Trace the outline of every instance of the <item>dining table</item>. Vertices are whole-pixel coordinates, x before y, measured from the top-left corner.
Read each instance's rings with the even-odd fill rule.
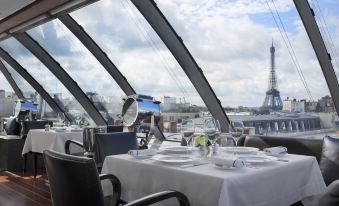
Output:
[[[63,153],[65,153],[65,142],[68,140],[75,140],[83,143],[83,133],[81,128],[52,128],[47,131],[44,129],[31,129],[28,133],[24,145],[22,152],[22,156],[23,155],[30,152],[39,153],[43,153],[43,151],[48,149]],[[70,149],[75,152],[78,152],[82,150],[81,148],[75,146]]]
[[[101,173],[108,174],[114,174],[121,181],[122,189],[121,198],[128,202],[154,193],[166,190],[174,190],[179,191],[186,195],[192,206],[287,206],[305,198],[323,193],[326,187],[322,175],[315,157],[291,154],[287,154],[272,161],[256,164],[252,164],[245,167],[237,168],[232,167],[224,168],[210,162],[208,158],[204,160],[206,164],[194,164],[186,167],[181,164],[173,162],[163,162],[153,156],[152,158],[141,159],[127,154],[106,156]],[[103,191],[106,196],[112,194],[112,185],[107,181],[102,182]],[[172,200],[167,200],[158,205],[178,205]],[[223,156],[234,155],[225,153]]]

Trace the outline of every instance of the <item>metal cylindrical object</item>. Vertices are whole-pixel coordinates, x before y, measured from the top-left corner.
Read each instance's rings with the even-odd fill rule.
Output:
[[[146,96],[142,95],[130,95],[132,96],[128,96],[124,103],[122,111],[123,123],[124,126],[132,126],[145,124],[149,124],[153,123],[153,124],[157,125],[160,119],[160,102],[156,101],[151,97]],[[152,123],[151,121],[153,115],[154,120]]]
[[[85,149],[84,155],[88,157],[94,157],[94,150],[95,134],[98,133],[107,133],[107,127],[105,126],[100,126],[98,127],[84,127],[83,130],[83,141],[84,151]]]

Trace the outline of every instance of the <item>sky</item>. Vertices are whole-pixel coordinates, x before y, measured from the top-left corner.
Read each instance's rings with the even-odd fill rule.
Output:
[[[270,65],[270,56],[269,49],[273,40],[276,51],[276,70],[278,81],[278,87],[282,98],[310,99],[304,87],[270,11],[278,11],[296,57],[314,100],[329,94],[327,86],[307,35],[292,0],[274,0],[274,4],[269,0],[184,0],[155,0],[158,6],[181,38],[203,71],[207,79],[220,100],[223,106],[242,106],[257,107],[262,105],[267,90]],[[122,73],[138,93],[150,95],[160,100],[162,96],[174,96],[178,97],[177,101],[184,101],[199,105],[204,105],[197,92],[175,59],[154,31],[130,1],[122,0],[102,0],[70,14],[99,45]],[[122,91],[99,63],[58,19],[28,31],[66,70],[78,83],[83,90],[94,92],[106,96],[123,96]],[[338,58],[334,65],[338,71],[339,52],[339,6],[335,0],[311,0],[311,5],[320,5],[322,15],[327,25],[321,24],[321,28],[326,27],[331,35],[329,48],[333,51],[332,57]],[[13,40],[7,40],[0,45],[16,54],[19,59],[36,74],[44,74],[44,82],[55,92],[66,92],[60,84],[46,69]]]

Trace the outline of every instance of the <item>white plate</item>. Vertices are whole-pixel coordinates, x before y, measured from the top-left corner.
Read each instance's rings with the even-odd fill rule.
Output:
[[[152,159],[163,163],[172,164],[179,164],[190,163],[194,161],[195,160],[190,157],[186,156],[177,156],[161,155],[156,155],[152,157]]]
[[[274,161],[277,161],[278,159],[278,158],[270,156],[262,155],[240,155],[242,156],[238,156],[238,158],[243,160],[247,163],[254,164],[259,164],[266,163]]]
[[[246,154],[253,153],[259,151],[259,149],[254,147],[219,147],[220,150],[227,152],[235,153],[240,154]]]
[[[167,147],[160,149],[164,152],[170,154],[184,154],[188,152],[191,152],[192,150],[192,148],[188,147],[188,148],[184,146],[174,146],[172,147]]]

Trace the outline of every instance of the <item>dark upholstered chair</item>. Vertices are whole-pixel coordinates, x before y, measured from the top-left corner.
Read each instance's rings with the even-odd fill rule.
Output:
[[[327,185],[331,184],[334,180],[339,180],[339,139],[328,136],[325,136],[323,141],[322,152],[320,163],[320,168],[326,184]]]
[[[108,125],[107,128],[107,133],[122,132],[123,132],[123,130],[124,126],[122,125]]]
[[[103,162],[106,156],[112,155],[125,154],[130,150],[138,149],[137,137],[135,132],[118,132],[114,133],[100,133],[96,134],[95,142],[94,144],[95,156],[97,163],[100,166]]]
[[[99,133],[95,135],[94,147],[95,157],[96,162],[99,169],[100,169],[105,158],[105,157],[110,155],[127,154],[128,150],[138,149],[137,137],[135,132],[117,132],[113,133]],[[83,147],[81,143],[77,141],[71,140],[67,140],[65,144],[65,150],[66,154],[70,154],[71,153],[70,148],[70,144],[74,144]]]
[[[18,123],[15,117],[13,118],[11,118],[7,120],[6,124],[4,129],[7,135],[15,135],[19,136],[20,134],[20,130],[21,128],[20,123]]]
[[[309,139],[297,137],[283,137],[269,136],[251,135],[247,135],[244,140],[244,144],[240,146],[256,147],[260,149],[261,149],[269,147],[282,146],[286,147],[289,153],[292,154],[315,156],[318,162],[320,162],[320,160],[322,152],[322,148],[323,140],[321,139]]]
[[[86,206],[105,206],[105,203],[102,188],[99,180],[109,179],[113,185],[113,195],[109,205],[114,206],[120,204],[121,185],[119,179],[113,175],[109,174],[105,174],[99,175],[95,163],[93,159],[84,157],[80,157],[54,152],[47,149],[44,153],[44,159],[50,186],[52,201],[54,206],[73,206],[77,205]],[[173,191],[164,191],[139,199],[128,204],[125,206],[144,206],[156,203],[160,201],[174,197],[177,198],[181,206],[189,206],[189,202],[185,195],[179,192]]]

